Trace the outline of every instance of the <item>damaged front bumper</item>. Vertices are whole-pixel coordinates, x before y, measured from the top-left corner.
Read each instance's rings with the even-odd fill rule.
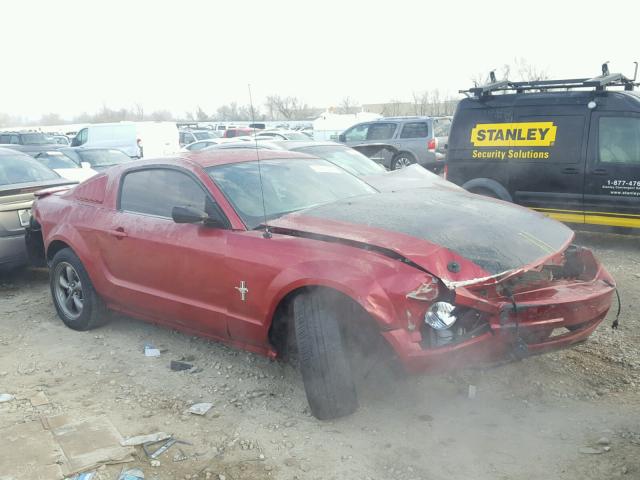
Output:
[[[468,287],[460,287],[455,290],[455,304],[474,317],[474,328],[450,342],[442,345],[428,341],[430,327],[412,330],[402,328],[383,332],[408,372],[440,372],[482,363],[492,363],[565,348],[585,340],[593,332],[606,316],[611,305],[615,287],[614,281],[589,250],[574,247],[571,264],[563,266],[543,266],[532,275],[526,274],[492,285],[475,285]]]

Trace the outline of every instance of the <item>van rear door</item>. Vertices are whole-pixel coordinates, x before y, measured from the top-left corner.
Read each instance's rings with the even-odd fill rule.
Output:
[[[512,124],[517,130],[517,140],[504,150],[507,156],[509,172],[509,189],[516,203],[538,210],[551,217],[565,222],[584,223],[583,199],[586,147],[583,140],[586,135],[586,123],[587,113],[585,107],[553,107],[555,115],[541,115],[542,108],[538,106],[517,108],[516,123]]]
[[[585,181],[585,222],[591,224],[636,228],[640,228],[640,113],[630,112],[603,112],[593,112],[589,137],[589,150],[587,171]]]

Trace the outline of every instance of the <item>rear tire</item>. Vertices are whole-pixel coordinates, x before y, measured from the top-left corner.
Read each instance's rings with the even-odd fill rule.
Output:
[[[394,157],[391,162],[391,170],[398,170],[406,167],[412,164],[417,163],[415,157],[411,154],[407,152],[401,152]]]
[[[298,359],[308,401],[313,415],[320,420],[332,419],[352,414],[358,407],[356,390],[350,363],[345,350],[339,322],[337,316],[335,299],[323,292],[303,293],[294,299],[293,308],[298,355]]]
[[[104,324],[108,319],[106,307],[97,294],[89,277],[82,263],[75,253],[69,248],[64,248],[56,253],[52,261],[50,272],[50,286],[54,305],[60,318],[69,328],[80,331],[90,330]]]

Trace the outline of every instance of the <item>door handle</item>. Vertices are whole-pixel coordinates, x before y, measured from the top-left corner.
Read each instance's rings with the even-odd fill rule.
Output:
[[[597,168],[592,171],[592,174],[597,175],[608,175],[608,171],[606,169],[602,168]]]
[[[568,168],[564,168],[562,171],[563,174],[577,174],[579,173],[579,169],[572,167],[566,167]]]
[[[125,238],[128,236],[122,227],[119,227],[114,230],[109,230],[109,234],[115,237],[120,240],[121,239]]]

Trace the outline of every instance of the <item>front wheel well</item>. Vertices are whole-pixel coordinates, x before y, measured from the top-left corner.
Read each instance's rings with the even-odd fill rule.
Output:
[[[332,288],[323,286],[304,286],[290,292],[281,299],[274,313],[268,335],[269,341],[281,358],[288,359],[295,346],[295,340],[293,314],[293,300],[300,294],[311,294],[326,295],[332,306],[340,311],[340,321],[341,327],[350,338],[369,338],[369,334],[375,333],[380,339],[379,328],[375,321],[359,302],[344,293]],[[353,335],[356,324],[357,325],[358,336]]]
[[[72,248],[68,244],[63,241],[59,240],[55,240],[51,242],[47,249],[46,256],[48,262],[50,263],[53,259],[56,254],[61,250],[65,248]]]

